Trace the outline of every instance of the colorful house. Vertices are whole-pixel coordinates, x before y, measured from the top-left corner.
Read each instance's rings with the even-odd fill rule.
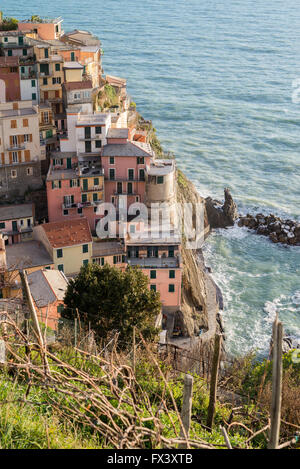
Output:
[[[5,240],[5,244],[9,245],[22,242],[23,241],[27,241],[32,239],[33,225],[34,227],[35,207],[31,202],[27,204],[12,205],[0,206],[0,231],[3,235]]]
[[[101,156],[101,160],[105,178],[105,201],[112,203],[118,208],[119,202],[119,197],[127,195],[127,207],[136,202],[145,202],[145,170],[151,159],[155,155],[149,144],[137,142],[130,142],[128,139],[128,129],[111,129],[107,133],[107,144],[103,148]]]
[[[52,269],[54,270],[38,270],[31,273],[27,276],[29,288],[37,310],[38,319],[43,323],[47,323],[47,326],[56,331],[58,327],[58,322],[61,316],[61,312],[64,307],[64,298],[68,285],[68,281],[64,274],[58,270]]]
[[[34,238],[42,243],[48,253],[53,260],[54,267],[68,276],[75,275],[79,273],[81,267],[89,263],[92,256],[92,237],[88,222],[86,218],[79,218],[60,222],[47,223],[34,227]]]

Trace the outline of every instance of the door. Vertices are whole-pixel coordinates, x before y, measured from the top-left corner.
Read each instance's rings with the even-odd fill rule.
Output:
[[[72,167],[72,159],[71,158],[67,158],[67,169],[71,169]]]
[[[91,141],[85,141],[85,152],[87,153],[91,152]]]
[[[17,221],[12,221],[12,231],[17,232],[18,230],[17,225]]]

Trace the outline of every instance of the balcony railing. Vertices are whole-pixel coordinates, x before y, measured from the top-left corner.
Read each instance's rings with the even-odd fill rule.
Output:
[[[7,151],[17,151],[24,150],[26,148],[25,143],[21,143],[23,144],[12,144],[7,147]]]

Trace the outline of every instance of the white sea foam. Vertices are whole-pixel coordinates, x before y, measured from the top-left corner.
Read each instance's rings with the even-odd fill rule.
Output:
[[[300,291],[296,291],[292,297],[291,299],[293,304],[300,305]]]

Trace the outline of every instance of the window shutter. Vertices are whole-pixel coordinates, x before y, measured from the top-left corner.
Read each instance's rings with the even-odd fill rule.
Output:
[[[30,134],[29,139],[30,142],[32,142],[32,134]]]
[[[18,152],[18,161],[20,164],[22,160],[21,153],[23,152],[19,151]]]
[[[23,119],[23,127],[28,127],[28,119]]]
[[[30,150],[25,150],[24,155],[25,153],[25,161],[28,162],[30,161]]]
[[[13,136],[10,136],[10,146],[14,145],[13,144]]]
[[[16,128],[17,126],[16,120],[11,120],[11,128]]]
[[[12,164],[12,152],[9,152],[9,164]]]
[[[1,155],[2,164],[4,165],[5,163],[5,155],[3,152]]]

